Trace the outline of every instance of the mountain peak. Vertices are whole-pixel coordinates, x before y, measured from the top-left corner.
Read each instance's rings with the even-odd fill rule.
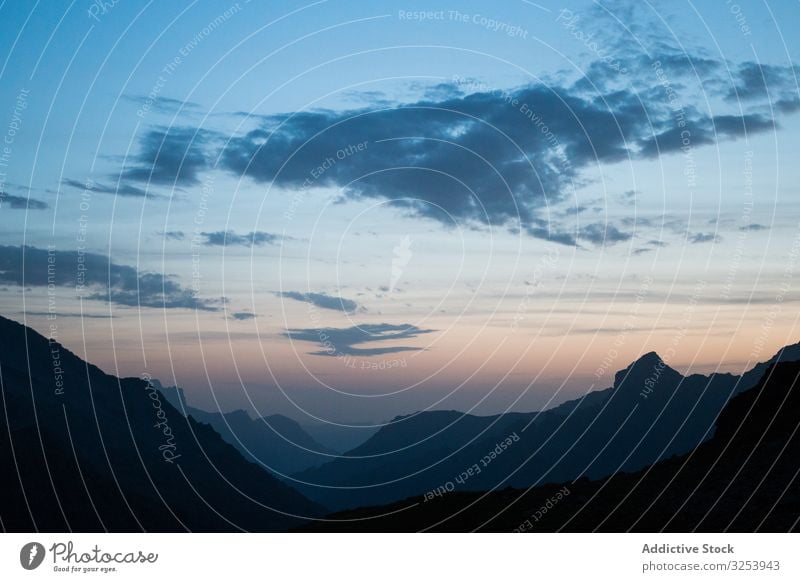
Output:
[[[632,365],[642,364],[649,365],[655,365],[663,362],[663,359],[655,351],[651,351],[644,354],[637,359]]]
[[[625,392],[640,395],[643,386],[647,383],[650,390],[656,384],[664,381],[667,376],[671,379],[668,383],[672,384],[679,380],[680,374],[665,363],[663,359],[654,351],[650,351],[641,356],[626,368],[616,373],[614,387]]]

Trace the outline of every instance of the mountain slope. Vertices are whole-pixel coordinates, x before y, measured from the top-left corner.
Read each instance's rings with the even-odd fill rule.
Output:
[[[253,419],[245,410],[237,410],[229,412],[210,412],[186,405],[182,389],[175,387],[164,388],[158,383],[159,391],[178,409],[198,421],[210,425],[227,442],[233,446],[247,459],[274,473],[278,476],[284,476],[329,462],[336,454],[317,442],[294,420],[278,414]]]
[[[318,466],[330,460],[334,454],[318,443],[312,438],[293,420],[281,415],[274,415],[253,419],[243,409],[225,413],[213,413],[190,407],[186,412],[197,421],[208,424],[227,442],[236,448],[247,459],[280,476],[285,476],[312,467]]]
[[[290,515],[317,516],[322,509],[254,464],[248,462],[208,426],[184,417],[146,381],[130,378],[118,379],[81,360],[62,346],[13,321],[0,317],[0,386],[2,393],[0,416],[0,474],[3,480],[3,495],[0,499],[0,521],[5,531],[195,531],[282,530],[302,522]]]
[[[328,449],[340,454],[351,450],[361,445],[378,431],[379,427],[369,424],[357,424],[341,425],[318,421],[305,421],[301,426],[309,435]]]

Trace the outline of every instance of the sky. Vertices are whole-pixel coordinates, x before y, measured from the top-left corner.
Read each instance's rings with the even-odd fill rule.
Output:
[[[420,410],[453,409],[483,414],[540,409],[612,384],[614,373],[652,349],[681,373],[741,372],[800,338],[796,312],[800,222],[796,153],[800,144],[799,46],[790,27],[799,10],[793,2],[385,2],[87,2],[11,2],[0,3],[0,187],[0,314],[30,325],[111,374],[153,377],[184,388],[190,404],[212,410],[248,409],[253,415],[285,414],[304,422],[375,423]]]

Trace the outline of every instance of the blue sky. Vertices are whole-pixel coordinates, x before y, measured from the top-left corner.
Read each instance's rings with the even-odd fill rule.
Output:
[[[348,2],[65,3],[5,2],[1,7],[0,127],[7,138],[3,170],[0,312],[50,334],[110,372],[133,376],[145,372],[185,388],[191,402],[208,407],[243,407],[340,422],[377,421],[428,407],[490,412],[538,408],[610,383],[608,374],[653,348],[681,371],[741,370],[797,339],[793,284],[797,242],[798,126],[797,43],[787,25],[798,17],[794,3],[624,3]],[[58,272],[47,276],[48,247]]]

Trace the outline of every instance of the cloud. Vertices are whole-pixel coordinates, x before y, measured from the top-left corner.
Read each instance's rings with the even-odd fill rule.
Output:
[[[784,114],[789,114],[797,112],[800,108],[800,99],[796,96],[786,99],[779,99],[773,104],[775,109]]]
[[[691,148],[714,143],[713,134],[710,123],[706,120],[689,121],[684,127],[668,127],[662,131],[657,130],[639,140],[639,154],[645,158],[656,158],[662,155],[678,152],[685,148],[683,151],[691,151]]]
[[[636,255],[640,255],[654,250],[657,248],[663,248],[669,246],[665,241],[655,240],[650,240],[645,243],[648,246],[638,248],[632,251],[632,254]]]
[[[731,137],[735,137],[767,131],[775,129],[776,125],[773,119],[761,114],[749,114],[745,115],[721,115],[713,117],[713,125],[718,133]]]
[[[693,244],[698,244],[708,242],[721,242],[721,237],[712,233],[695,233],[688,236],[688,241]]]
[[[237,234],[232,231],[218,231],[214,232],[202,232],[201,235],[205,238],[204,245],[211,246],[262,246],[268,244],[277,244],[283,237],[273,234],[261,231],[254,231],[247,234]]]
[[[46,202],[29,197],[13,195],[0,192],[0,208],[17,209],[44,210],[50,207]]]
[[[171,277],[155,273],[139,272],[133,267],[114,263],[108,256],[94,253],[80,253],[76,251],[51,251],[30,246],[0,246],[0,282],[18,285],[45,287],[51,285],[58,287],[72,287],[83,297],[93,300],[107,301],[119,305],[164,308],[180,308],[217,311],[222,300],[210,300],[198,298],[191,290],[185,288]]]
[[[570,230],[565,230],[560,226],[551,223],[549,228],[544,224],[526,228],[529,235],[569,246],[578,245],[582,240],[596,246],[611,246],[617,243],[629,240],[633,237],[633,233],[625,232],[610,222],[596,222]]]
[[[764,225],[755,223],[750,224],[739,227],[739,231],[758,231],[769,230],[769,227]]]
[[[161,198],[162,196],[150,193],[145,190],[129,184],[121,183],[116,186],[108,185],[97,182],[91,180],[84,182],[72,179],[64,179],[63,183],[74,188],[82,190],[87,190],[96,193],[112,194],[117,196],[128,197],[138,197]]]
[[[721,137],[733,139],[742,136],[751,135],[776,129],[776,124],[773,119],[762,114],[747,114],[745,115],[720,115],[707,118],[696,116],[684,126],[673,127],[656,134],[647,137],[640,141],[640,153],[643,157],[650,158],[679,151],[688,151],[692,148],[716,143]]]
[[[795,76],[800,72],[796,67],[768,65],[754,62],[745,62],[738,65],[735,81],[729,88],[725,96],[729,101],[738,102],[742,101],[763,100],[776,97],[776,92],[779,97],[787,97],[796,103],[798,99],[796,91],[790,89],[796,83]]]
[[[59,318],[71,318],[94,319],[111,319],[115,317],[110,314],[74,313],[56,311],[55,314]],[[22,315],[33,316],[52,316],[53,312],[43,311],[35,311],[28,310],[19,313]]]
[[[359,305],[354,301],[347,299],[322,293],[309,292],[304,293],[293,291],[285,291],[283,292],[277,292],[276,295],[282,297],[308,303],[319,308],[340,311],[349,314],[354,313],[359,310]]]
[[[536,223],[540,207],[563,198],[585,167],[598,163],[613,163],[629,158],[647,158],[678,151],[685,145],[684,132],[688,127],[693,147],[775,128],[774,120],[759,112],[710,116],[687,106],[687,127],[677,127],[673,110],[664,96],[652,91],[642,97],[628,89],[589,98],[560,86],[530,85],[505,92],[487,91],[458,96],[456,86],[449,92],[436,91],[445,97],[392,107],[335,112],[315,111],[272,116],[259,128],[231,140],[222,156],[222,165],[236,174],[290,189],[309,185],[342,188],[345,197],[383,199],[412,213],[452,225],[452,220],[492,224],[520,224],[530,235],[553,239],[570,245],[573,241],[560,230]],[[350,153],[347,144],[365,143],[363,150]]]
[[[233,320],[240,321],[250,320],[255,318],[257,316],[253,312],[241,311],[239,312],[231,312],[228,317]]]
[[[579,234],[579,238],[588,241],[597,246],[607,246],[619,242],[630,240],[634,236],[630,233],[620,231],[617,227],[609,223],[594,223],[580,229]]]
[[[209,160],[206,151],[213,134],[205,129],[187,127],[159,127],[147,131],[140,140],[140,152],[134,159],[134,166],[123,170],[121,177],[135,181],[172,185],[196,185],[199,181],[199,173],[208,166]]]
[[[166,97],[161,96],[153,98],[143,95],[124,95],[123,98],[138,105],[142,108],[146,107],[160,113],[169,114],[174,114],[180,112],[185,112],[199,109],[200,105],[195,102]]]
[[[636,121],[627,113],[604,110],[593,103],[546,86],[519,87],[506,95],[490,92],[386,108],[337,112],[325,111],[303,112],[272,117],[261,127],[231,141],[223,154],[222,163],[228,170],[260,182],[269,182],[285,188],[301,188],[310,177],[313,186],[342,188],[346,198],[378,198],[415,215],[431,218],[452,226],[454,220],[499,225],[516,223],[537,228],[535,212],[544,205],[547,194],[558,198],[577,175],[577,170],[596,158],[613,161],[625,158],[624,135]],[[507,99],[519,103],[515,108]]]
[[[185,233],[182,231],[166,231],[161,233],[166,239],[171,240],[185,240]]]
[[[393,341],[410,339],[436,331],[431,329],[422,329],[416,326],[408,324],[395,325],[382,323],[380,324],[368,324],[346,328],[292,329],[287,330],[283,335],[293,340],[316,343],[324,347],[322,351],[312,352],[311,355],[330,356],[348,355],[355,356],[372,356],[410,351],[419,351],[425,348],[402,346],[393,346],[366,348],[359,348],[354,346],[366,343]]]
[[[577,245],[577,239],[574,235],[567,232],[559,231],[550,228],[550,225],[540,225],[536,226],[530,226],[524,229],[530,236],[547,240],[557,243],[570,246]]]
[[[622,204],[628,206],[635,206],[637,198],[639,194],[636,190],[627,190],[617,196],[618,201]]]
[[[456,81],[432,85],[419,100],[404,104],[387,103],[379,96],[356,109],[296,111],[258,117],[259,126],[223,142],[203,128],[154,128],[143,135],[135,167],[124,170],[123,177],[165,183],[196,184],[202,171],[218,167],[238,176],[282,189],[335,188],[343,200],[373,199],[385,201],[405,214],[434,220],[448,226],[501,226],[561,244],[574,245],[582,241],[605,245],[628,241],[632,236],[613,225],[566,228],[563,217],[548,215],[547,208],[568,198],[575,187],[583,184],[585,171],[598,165],[677,153],[689,146],[694,148],[778,128],[776,115],[800,109],[791,83],[796,68],[732,63],[700,54],[687,55],[650,29],[638,12],[635,29],[643,31],[652,46],[648,53],[620,45],[618,52],[628,73],[622,76],[601,59],[589,64],[580,80],[561,75],[544,83],[535,83],[497,91],[477,83]],[[712,113],[704,97],[706,88],[721,97]],[[740,97],[734,106],[723,98],[734,93]]]

